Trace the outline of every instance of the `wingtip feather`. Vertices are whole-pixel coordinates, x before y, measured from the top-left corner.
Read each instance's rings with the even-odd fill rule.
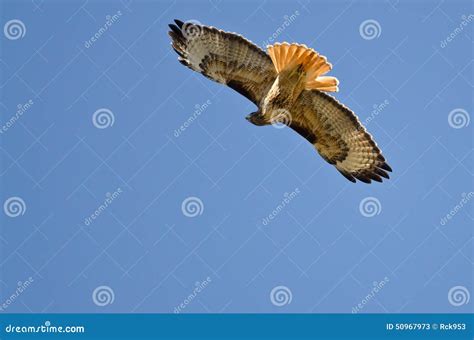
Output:
[[[182,35],[182,33],[181,29],[177,26],[173,24],[168,24],[169,28],[174,32],[179,35]]]
[[[184,23],[184,22],[178,19],[174,19],[174,21],[179,28],[181,29],[183,27]]]

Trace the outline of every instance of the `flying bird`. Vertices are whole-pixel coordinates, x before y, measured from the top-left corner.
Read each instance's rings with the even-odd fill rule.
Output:
[[[326,92],[337,92],[339,81],[334,77],[324,75],[333,68],[325,57],[305,45],[285,42],[267,46],[267,52],[240,35],[195,22],[184,22],[176,19],[174,24],[170,24],[171,45],[176,52],[180,63],[212,80],[230,87],[253,102],[259,109],[255,112],[250,114],[245,118],[251,123],[258,126],[280,123],[287,125],[312,144],[325,161],[335,166],[340,173],[351,182],[358,180],[367,183],[374,181],[382,182],[382,178],[389,178],[388,172],[392,171],[377,145],[353,112]]]

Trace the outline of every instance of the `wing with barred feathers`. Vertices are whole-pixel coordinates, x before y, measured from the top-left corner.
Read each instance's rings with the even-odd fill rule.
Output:
[[[246,97],[258,106],[276,78],[276,72],[270,58],[266,52],[245,38],[237,34],[223,31],[216,28],[193,22],[184,22],[175,19],[175,24],[170,24],[169,34],[172,40],[172,47],[179,56],[178,60],[184,65],[217,82],[227,85]]]
[[[352,182],[358,180],[370,184],[372,180],[382,182],[382,178],[389,178],[388,172],[392,171],[375,142],[354,113],[331,96],[317,90],[303,91],[294,109],[295,113],[292,117],[289,126],[313,144],[321,156],[329,163],[335,166],[342,175]]]

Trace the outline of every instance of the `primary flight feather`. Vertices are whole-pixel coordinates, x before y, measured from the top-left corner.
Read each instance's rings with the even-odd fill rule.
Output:
[[[353,182],[357,180],[367,183],[374,181],[382,182],[382,178],[389,178],[388,172],[392,171],[370,134],[364,128],[354,113],[325,92],[338,92],[338,82],[336,78],[324,75],[333,67],[324,57],[305,45],[283,43],[267,46],[267,53],[242,36],[197,23],[175,20],[175,24],[169,24],[173,48],[179,56],[180,63],[209,78],[230,87],[249,99],[258,107],[257,111],[247,116],[248,121],[256,125],[268,125],[278,122],[285,124],[309,141],[326,161],[334,166],[344,177]]]

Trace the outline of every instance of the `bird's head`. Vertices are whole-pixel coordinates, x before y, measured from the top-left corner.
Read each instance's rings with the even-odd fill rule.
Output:
[[[257,111],[250,114],[245,117],[249,122],[253,124],[259,126],[266,125],[269,123],[265,120],[264,116],[261,111]]]

